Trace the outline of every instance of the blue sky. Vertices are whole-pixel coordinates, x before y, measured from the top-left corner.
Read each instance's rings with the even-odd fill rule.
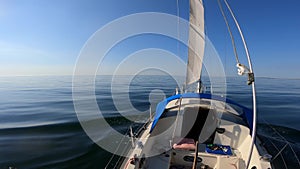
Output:
[[[72,74],[77,57],[85,42],[100,28],[106,24],[120,17],[139,12],[162,12],[176,15],[176,0],[98,0],[92,1],[74,0],[0,0],[0,75],[61,75]],[[254,66],[254,70],[257,76],[300,78],[300,49],[300,1],[296,0],[281,1],[277,0],[250,0],[238,1],[228,0],[240,23],[247,41]],[[206,12],[206,30],[210,39],[217,49],[225,63],[225,67],[229,74],[236,71],[234,58],[228,37],[226,29],[221,17],[216,1],[205,0]],[[104,63],[106,67],[113,67],[120,61],[120,57],[124,57],[137,50],[148,48],[162,48],[176,53],[176,42],[170,38],[147,35],[142,37],[134,37],[117,45],[108,55]],[[186,18],[188,5],[187,1],[180,0],[180,16]],[[242,57],[244,57],[242,49],[238,45]],[[185,50],[181,49],[183,60]]]

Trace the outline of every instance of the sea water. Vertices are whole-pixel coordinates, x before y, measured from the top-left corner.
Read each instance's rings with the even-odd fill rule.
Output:
[[[95,143],[82,128],[79,122],[77,113],[74,108],[72,93],[72,76],[17,76],[15,77],[0,77],[0,168],[23,168],[27,169],[34,168],[78,168],[83,169],[104,168],[113,153],[106,151]],[[148,117],[149,107],[165,97],[173,95],[177,86],[180,91],[182,79],[178,81],[175,77],[152,75],[133,76],[121,76],[116,77],[108,76],[97,76],[92,83],[85,80],[86,77],[82,76],[81,88],[84,93],[86,86],[94,85],[95,89],[94,94],[103,118],[106,118],[113,128],[121,133],[125,133],[132,122],[122,117],[128,115],[137,117],[137,121],[141,122]],[[293,154],[299,158],[300,154],[300,80],[290,79],[256,78],[258,121],[258,130],[265,142],[270,146],[267,138],[272,137],[282,139],[269,133],[274,129],[290,143],[285,147],[286,143],[278,142],[277,150],[271,147],[271,151],[276,151],[273,156],[282,148],[293,148]],[[251,86],[247,86],[246,79],[233,77],[226,79],[226,97],[250,108],[252,104]],[[109,136],[111,129],[99,129],[100,133],[98,139],[104,139]],[[297,163],[292,164],[293,161],[285,164],[290,168],[297,167]],[[86,113],[86,118],[93,121],[93,116]],[[88,102],[90,98],[82,97],[83,103]]]

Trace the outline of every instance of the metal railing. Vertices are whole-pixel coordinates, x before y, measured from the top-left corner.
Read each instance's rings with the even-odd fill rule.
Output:
[[[133,136],[130,135],[130,131],[132,128],[133,124],[130,125],[127,130],[120,142],[115,151],[108,162],[105,167],[105,169],[111,169],[120,168],[123,162],[127,157],[116,155],[116,151],[117,152],[121,149],[119,148],[123,148],[122,153],[123,154],[124,154],[130,151],[131,148],[133,148],[131,143],[130,142],[132,141],[124,142],[123,143],[124,138],[128,136],[128,135],[132,136],[130,137],[139,138],[142,133],[148,126],[152,120],[154,115],[154,113],[151,114],[151,115],[143,125],[139,126],[137,130],[133,133]],[[127,145],[125,146],[120,146],[122,145]]]

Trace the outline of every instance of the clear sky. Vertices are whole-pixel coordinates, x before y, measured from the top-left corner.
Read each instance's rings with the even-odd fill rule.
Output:
[[[162,12],[177,15],[176,0],[23,0],[0,0],[0,75],[65,75],[72,74],[77,57],[85,42],[100,28],[106,24],[120,17],[139,12]],[[254,70],[257,76],[272,77],[300,78],[300,0],[246,0],[240,1],[228,0],[236,16],[240,23],[247,41],[254,66]],[[221,17],[216,0],[204,0],[206,16],[206,30],[210,39],[216,47],[219,53],[224,53],[226,71],[236,71],[234,59],[230,46],[230,42],[224,39],[229,37],[222,35],[227,32],[222,20],[218,21]],[[143,37],[136,37],[123,42],[108,54],[104,66],[112,67],[119,62],[121,56],[125,57],[131,53],[146,48],[162,48],[176,53],[176,42],[165,37],[158,37],[154,35],[147,35]],[[180,17],[187,18],[188,0],[179,0],[180,10]]]

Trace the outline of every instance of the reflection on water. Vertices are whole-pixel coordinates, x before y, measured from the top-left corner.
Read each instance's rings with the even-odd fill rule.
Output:
[[[0,168],[16,167],[23,168],[104,168],[111,154],[103,150],[90,140],[83,130],[78,122],[74,109],[72,97],[72,76],[46,76],[44,77],[0,77],[0,125]],[[125,133],[128,127],[131,123],[128,119],[122,118],[123,113],[128,114],[141,121],[148,117],[148,110],[151,102],[157,98],[153,97],[167,97],[173,94],[177,85],[176,81],[172,77],[166,76],[153,76],[142,75],[133,78],[128,87],[123,82],[129,78],[125,76],[117,77],[114,91],[114,97],[112,97],[111,90],[111,76],[98,76],[95,81],[95,93],[99,107],[108,122],[116,130],[121,133]],[[272,125],[283,126],[278,128],[291,143],[299,157],[299,149],[300,140],[299,135],[300,125],[299,106],[300,94],[300,80],[257,78],[257,93],[259,120],[260,123],[264,123],[263,119]],[[250,87],[246,85],[245,79],[227,78],[227,97],[236,101],[250,108],[252,103]],[[99,129],[99,139],[104,139],[110,133],[110,129]],[[265,136],[270,133],[265,125],[259,125],[258,130],[261,135]],[[86,82],[83,76],[81,89],[83,93],[86,86],[93,85]],[[129,106],[122,100],[129,98],[131,106]],[[86,114],[88,120],[93,120],[93,116]],[[90,98],[81,97],[83,101],[88,102]],[[126,108],[120,113],[120,106]],[[117,99],[119,106],[114,105]]]

